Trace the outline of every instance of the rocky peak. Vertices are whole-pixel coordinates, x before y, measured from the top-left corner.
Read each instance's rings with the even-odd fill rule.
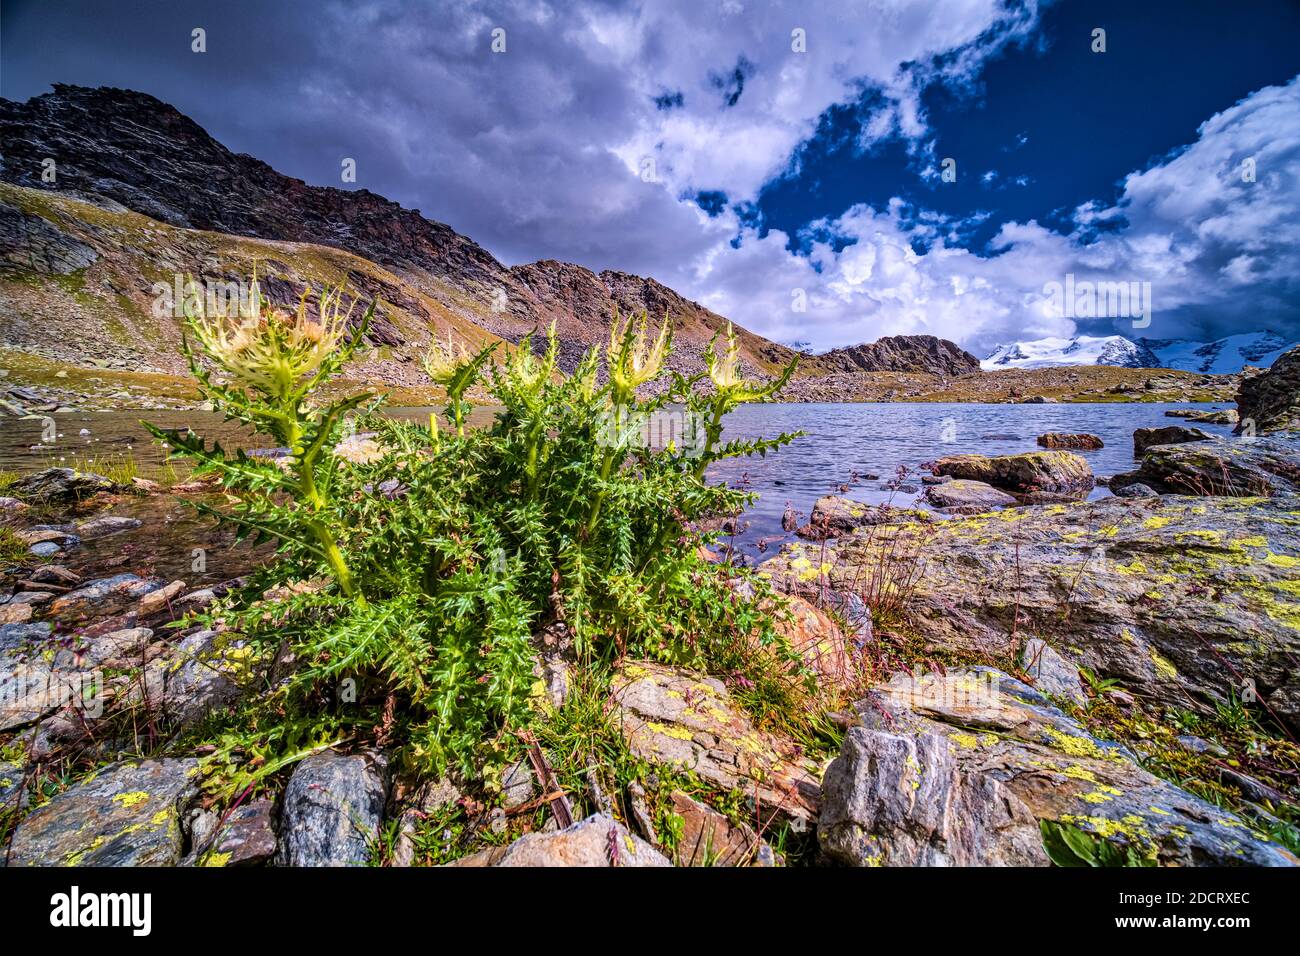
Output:
[[[855,371],[924,372],[946,376],[956,376],[980,370],[979,360],[950,341],[930,335],[900,335],[884,337],[873,343],[832,350],[819,357],[821,364],[831,371]]]

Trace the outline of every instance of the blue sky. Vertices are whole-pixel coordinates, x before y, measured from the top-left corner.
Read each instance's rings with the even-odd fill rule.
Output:
[[[1206,338],[1269,327],[1300,339],[1300,4],[1280,1],[953,0],[810,3],[489,0],[471,5],[385,0],[326,2],[31,3],[7,0],[3,8],[0,94],[23,100],[60,81],[149,91],[195,118],[222,142],[313,183],[371,189],[452,225],[511,264],[546,257],[648,274],[764,335],[825,348],[902,332],[942,334],[983,355],[1005,341],[1081,333]],[[1151,282],[1154,315],[1140,331],[1127,318],[1078,320],[1052,312],[1043,288],[1069,274],[1095,281]],[[338,178],[344,157],[357,161],[356,187]],[[207,53],[190,50],[194,27],[207,30]],[[1106,52],[1091,51],[1095,28],[1106,30]],[[945,158],[956,162],[953,183],[938,175]],[[491,51],[495,29],[505,30],[506,51]],[[1256,163],[1253,182],[1240,176],[1246,159]]]
[[[1185,0],[1091,0],[1085,3],[1058,3],[1045,8],[1031,38],[988,60],[971,83],[934,84],[921,97],[933,134],[920,156],[900,135],[862,148],[856,136],[880,99],[874,91],[824,113],[817,135],[801,145],[787,175],[764,186],[757,205],[765,224],[794,235],[808,222],[834,216],[855,203],[885,204],[896,195],[917,206],[970,221],[962,237],[970,248],[984,249],[1004,222],[1034,220],[1068,231],[1073,210],[1089,200],[1116,201],[1124,175],[1159,162],[1169,151],[1191,144],[1202,121],[1266,85],[1284,83],[1300,71],[1300,4],[1189,3]],[[917,175],[938,156],[959,158],[959,175],[953,184]],[[1108,31],[1105,56],[1090,51],[1091,30],[1102,23]]]

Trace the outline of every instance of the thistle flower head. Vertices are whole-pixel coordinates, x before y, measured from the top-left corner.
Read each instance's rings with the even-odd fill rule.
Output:
[[[711,342],[708,357],[708,371],[711,380],[719,390],[731,389],[745,384],[740,365],[740,344],[732,323],[728,322],[725,348],[720,355]]]
[[[208,316],[202,309],[192,310],[189,323],[191,330],[208,356],[237,381],[269,396],[283,399],[311,378],[344,337],[353,306],[344,307],[342,288],[323,290],[319,295],[316,319],[308,314],[308,292],[303,292],[294,314],[279,308],[270,308],[254,278],[247,306],[241,308],[233,323],[221,315]]]
[[[470,358],[464,343],[454,343],[449,329],[445,347],[435,338],[431,339],[430,346],[423,360],[423,366],[430,379],[436,384],[446,387],[455,376],[460,366]]]
[[[648,344],[647,329],[647,316],[644,310],[635,324],[632,320],[622,321],[616,311],[613,318],[608,358],[610,379],[616,404],[625,404],[634,397],[636,389],[658,375],[671,349],[671,321],[666,317],[654,344]]]

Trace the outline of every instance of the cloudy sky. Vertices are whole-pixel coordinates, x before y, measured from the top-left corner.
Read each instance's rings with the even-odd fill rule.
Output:
[[[1300,336],[1300,3],[1256,0],[842,0],[828,4],[742,0],[419,2],[415,0],[41,3],[5,0],[0,96],[24,100],[57,82],[137,88],[170,102],[229,146],[315,184],[340,185],[341,158],[357,160],[357,183],[455,227],[511,264],[547,257],[646,274],[771,338],[825,349],[897,333],[941,334],[982,355],[1004,341],[1077,333],[1206,338],[1265,328]],[[1129,319],[1069,319],[1053,308],[1043,287],[1066,277],[1152,283],[1153,321],[1139,332]],[[194,28],[206,30],[206,53],[191,51]],[[1105,29],[1105,52],[1094,52],[1096,29]]]

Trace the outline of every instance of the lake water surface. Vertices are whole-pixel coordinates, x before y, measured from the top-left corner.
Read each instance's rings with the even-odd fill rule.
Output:
[[[1137,428],[1176,423],[1164,414],[1167,409],[1221,407],[1161,404],[887,404],[773,404],[744,406],[732,413],[725,422],[725,438],[773,436],[786,430],[806,433],[769,457],[726,461],[710,469],[710,479],[757,492],[759,500],[746,516],[749,526],[735,537],[734,544],[741,552],[756,554],[758,540],[781,534],[781,516],[788,504],[807,516],[818,496],[834,493],[869,503],[913,504],[917,494],[882,487],[903,468],[911,475],[902,480],[919,486],[919,465],[945,455],[968,453],[997,455],[1036,450],[1035,437],[1049,431],[1094,433],[1105,441],[1104,449],[1081,452],[1097,475],[1107,476],[1133,468],[1131,433]],[[138,424],[142,418],[164,427],[190,427],[208,439],[219,438],[224,445],[262,446],[268,442],[247,442],[237,428],[215,414],[192,411],[78,412],[56,416],[59,437],[52,443],[42,443],[40,420],[5,420],[0,440],[0,469],[25,473],[56,465],[85,465],[88,459],[134,458],[144,478],[164,473],[164,453]],[[429,409],[397,409],[393,413],[425,422]],[[477,408],[471,421],[479,425],[492,420],[491,408]],[[1228,426],[1199,425],[1209,433],[1230,434]],[[1099,487],[1093,497],[1110,493]]]

